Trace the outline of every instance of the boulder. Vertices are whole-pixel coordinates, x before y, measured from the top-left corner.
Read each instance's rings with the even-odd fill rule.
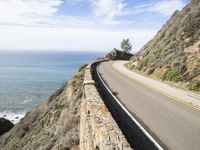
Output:
[[[4,133],[9,131],[14,125],[12,122],[4,118],[0,118],[0,135],[4,134]]]

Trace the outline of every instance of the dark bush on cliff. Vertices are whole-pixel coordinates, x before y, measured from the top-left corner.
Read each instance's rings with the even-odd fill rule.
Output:
[[[116,50],[118,49],[114,49],[104,57],[108,60],[129,60],[133,55],[124,51]]]
[[[0,135],[4,134],[4,133],[9,131],[14,125],[13,123],[8,120],[4,118],[0,118]]]

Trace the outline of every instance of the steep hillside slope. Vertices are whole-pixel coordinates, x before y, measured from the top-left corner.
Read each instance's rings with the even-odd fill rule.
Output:
[[[153,39],[146,44],[139,52],[130,59],[131,60],[128,66],[131,69],[135,69],[144,72],[149,75],[151,74],[161,79],[170,81],[175,82],[179,82],[177,81],[188,83],[189,89],[194,90],[200,90],[200,0],[192,0],[190,4],[189,4],[181,11],[177,11],[173,14],[171,18],[162,28]]]
[[[63,149],[61,150],[68,149],[79,149],[79,134],[80,112],[80,105],[81,99],[83,92],[83,80],[85,68],[84,64],[79,70],[73,77],[69,82],[64,85],[47,100],[30,112],[26,114],[26,116],[14,127],[7,133],[0,137],[0,150],[24,150],[29,149],[36,150]]]

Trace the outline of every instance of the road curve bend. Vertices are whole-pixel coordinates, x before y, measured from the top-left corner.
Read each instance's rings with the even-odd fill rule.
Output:
[[[174,150],[200,150],[200,110],[196,109],[185,104],[175,100],[171,97],[154,90],[148,86],[149,82],[141,78],[141,82],[133,78],[130,78],[124,70],[120,66],[116,66],[116,63],[123,64],[118,61],[107,61],[100,64],[98,68],[101,76],[111,91],[117,93],[117,97],[121,102],[129,111],[137,120],[151,135],[155,140],[160,141],[169,149]],[[136,75],[134,72],[132,76]],[[138,77],[142,75],[137,74]]]

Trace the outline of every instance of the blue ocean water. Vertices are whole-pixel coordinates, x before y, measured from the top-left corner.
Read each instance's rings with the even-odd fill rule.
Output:
[[[19,112],[26,112],[31,110],[31,109],[42,101],[46,99],[65,82],[74,74],[81,64],[89,63],[94,60],[98,57],[103,55],[103,53],[99,52],[53,52],[34,53],[29,52],[30,53],[1,53],[0,56],[0,112],[10,112],[14,113]]]

